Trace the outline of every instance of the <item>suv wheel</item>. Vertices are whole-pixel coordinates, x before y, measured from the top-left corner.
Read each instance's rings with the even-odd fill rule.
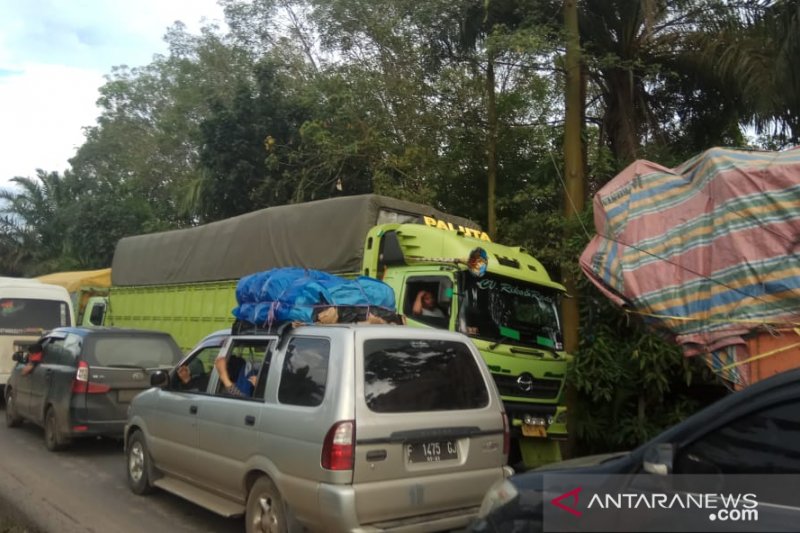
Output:
[[[63,449],[69,444],[69,440],[58,428],[58,422],[54,408],[51,406],[47,408],[45,416],[44,433],[45,431],[45,444],[48,450],[53,451],[58,451]]]
[[[132,433],[129,439],[126,452],[127,472],[128,483],[131,491],[138,495],[144,495],[152,492],[153,488],[151,482],[151,461],[143,434],[137,430]]]
[[[246,510],[246,533],[266,532],[273,533],[287,533],[287,523],[284,505],[280,493],[271,481],[265,477],[261,477],[254,484],[249,493]]]
[[[6,403],[5,414],[6,426],[10,428],[21,426],[22,419],[16,411],[15,399],[12,390],[8,387],[6,387],[5,405]]]

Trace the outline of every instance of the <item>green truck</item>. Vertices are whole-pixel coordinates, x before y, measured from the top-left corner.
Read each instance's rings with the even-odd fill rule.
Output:
[[[565,380],[569,355],[563,351],[558,304],[565,287],[553,281],[541,264],[523,249],[493,243],[479,227],[467,219],[452,216],[427,206],[377,195],[362,195],[273,207],[193,228],[124,238],[118,242],[112,265],[112,284],[106,325],[162,330],[171,333],[185,351],[212,331],[231,327],[237,280],[248,274],[279,267],[298,266],[348,277],[363,275],[379,278],[395,290],[398,311],[406,315],[411,326],[444,328],[464,333],[472,339],[489,367],[504,401],[518,455],[528,468],[561,459],[559,441],[566,440]],[[422,290],[433,294],[439,313],[415,314],[414,305]],[[485,268],[478,273],[469,262],[470,256],[483,258]]]
[[[76,315],[76,324],[82,326],[103,326],[111,280],[111,268],[86,271],[70,271],[53,273],[37,277],[40,282],[64,287],[69,292]]]

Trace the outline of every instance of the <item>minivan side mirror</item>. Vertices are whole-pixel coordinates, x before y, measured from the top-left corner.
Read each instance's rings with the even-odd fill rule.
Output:
[[[643,468],[645,472],[652,474],[665,476],[673,472],[673,460],[675,453],[675,446],[671,443],[659,443],[648,448],[645,452],[643,460]]]
[[[156,387],[162,387],[167,384],[169,380],[168,375],[165,371],[161,370],[156,370],[150,377],[150,382],[151,386]]]
[[[24,352],[22,351],[17,351],[12,354],[12,360],[18,363],[25,363],[25,361],[26,357]]]

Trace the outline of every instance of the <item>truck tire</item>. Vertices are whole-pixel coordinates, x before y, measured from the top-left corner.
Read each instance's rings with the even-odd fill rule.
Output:
[[[132,492],[138,495],[145,495],[153,492],[154,488],[152,484],[152,459],[150,458],[145,439],[141,431],[136,430],[131,435],[129,439],[126,451],[127,477],[129,486]]]
[[[268,477],[260,477],[253,485],[248,495],[245,518],[246,533],[287,533],[287,518],[285,506],[279,491]]]
[[[70,441],[59,429],[57,417],[55,413],[55,409],[51,406],[48,406],[45,416],[44,424],[45,444],[48,450],[53,452],[62,450],[67,447]]]
[[[7,427],[12,428],[20,426],[23,420],[16,411],[16,401],[12,389],[6,386],[5,397],[5,418]]]

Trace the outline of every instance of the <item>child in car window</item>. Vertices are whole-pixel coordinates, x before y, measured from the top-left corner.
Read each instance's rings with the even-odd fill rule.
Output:
[[[252,370],[248,372],[245,368],[237,367],[237,382],[231,380],[228,370],[228,360],[223,356],[215,359],[215,367],[217,370],[223,386],[223,390],[227,395],[242,397],[250,397],[254,386],[256,385],[257,379],[256,373]],[[244,379],[240,379],[242,375]],[[243,386],[240,389],[239,385]]]

